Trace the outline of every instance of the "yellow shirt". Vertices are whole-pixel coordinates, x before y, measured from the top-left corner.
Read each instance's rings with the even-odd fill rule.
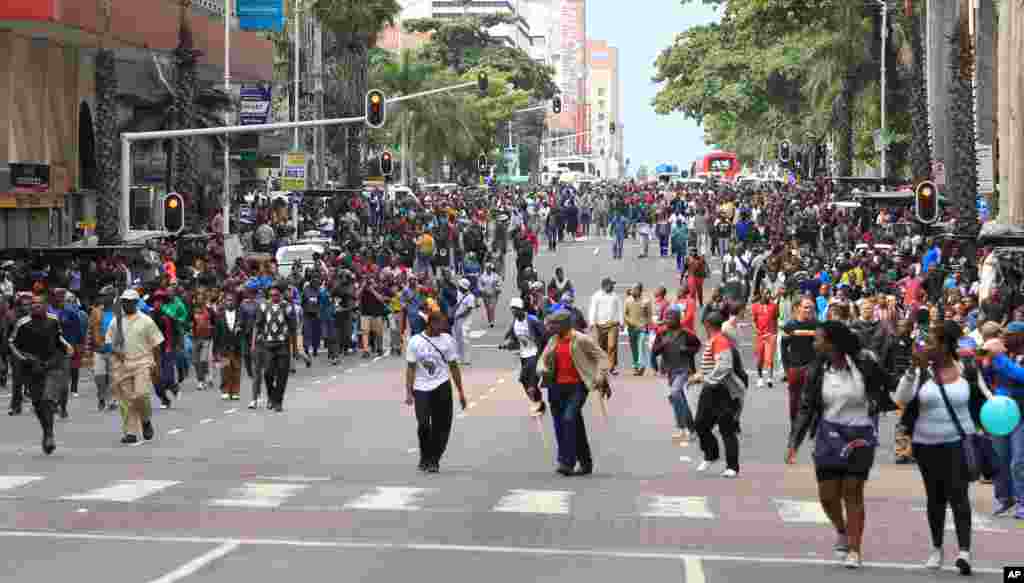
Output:
[[[428,233],[423,233],[416,242],[420,253],[423,255],[433,255],[434,249],[434,238]]]

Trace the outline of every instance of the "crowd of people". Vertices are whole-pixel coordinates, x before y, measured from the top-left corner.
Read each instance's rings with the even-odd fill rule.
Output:
[[[967,485],[976,478],[995,482],[996,516],[1010,513],[1024,521],[1024,429],[1018,424],[1006,433],[990,431],[980,417],[984,403],[1001,396],[1024,408],[1024,307],[997,250],[933,236],[910,220],[909,209],[838,206],[820,182],[816,188],[740,189],[724,186],[662,188],[628,183],[584,189],[433,193],[415,201],[391,202],[379,192],[357,200],[335,218],[335,245],[283,272],[272,256],[243,256],[229,268],[208,265],[202,256],[183,266],[175,246],[153,247],[146,262],[64,269],[33,268],[24,290],[0,272],[1,384],[13,384],[9,414],[21,415],[26,395],[42,427],[44,453],[55,451],[54,417],[68,418],[68,397],[79,393],[79,369],[92,366],[97,410],[120,410],[125,445],[154,438],[150,394],[169,409],[194,369],[196,390],[219,389],[223,400],[240,400],[243,370],[252,380],[249,408],[283,412],[289,376],[300,362],[311,368],[325,349],[329,367],[346,357],[403,356],[406,361],[406,402],[416,408],[422,472],[438,472],[452,422],[452,384],[465,407],[460,368],[472,364],[470,326],[479,313],[490,328],[506,305],[513,315],[501,346],[516,353],[530,416],[551,415],[558,447],[556,471],[564,476],[589,475],[595,467],[581,411],[590,393],[611,398],[610,378],[620,374],[618,334],[627,333],[632,373],[663,375],[679,440],[697,438],[704,456],[697,469],[706,473],[725,456],[721,477],[739,478],[741,417],[750,388],[787,387],[791,430],[785,459],[794,464],[802,442],[812,438],[821,505],[838,532],[834,548],[851,568],[860,566],[864,520],[864,489],[879,446],[879,416],[898,410],[901,416],[893,446],[898,463],[917,463],[925,486],[933,549],[926,565],[941,567],[946,508],[952,508],[959,548],[955,566],[970,573],[971,515]],[[561,267],[546,281],[533,264],[542,240],[551,251],[580,237],[609,237],[613,259],[622,260],[627,238],[640,241],[641,257],[674,257],[674,268],[648,295],[642,281],[620,297],[607,277],[585,307],[577,307],[578,290]],[[264,216],[248,239],[253,251],[273,251],[283,241]],[[753,338],[755,378],[749,378],[738,344],[748,328]],[[82,273],[117,273],[117,280],[89,292]],[[705,301],[705,283],[716,283]]]

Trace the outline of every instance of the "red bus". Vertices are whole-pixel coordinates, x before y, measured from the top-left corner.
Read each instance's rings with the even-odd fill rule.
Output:
[[[713,176],[717,177],[724,181],[730,182],[735,181],[741,170],[741,166],[735,153],[720,151],[714,151],[705,155],[694,163],[691,169],[691,176],[698,178],[703,178]]]

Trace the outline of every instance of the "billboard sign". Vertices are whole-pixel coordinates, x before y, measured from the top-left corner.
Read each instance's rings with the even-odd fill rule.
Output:
[[[285,191],[303,191],[306,187],[306,154],[299,152],[295,152],[286,154],[284,168],[284,176],[281,181],[281,189]]]
[[[237,0],[236,7],[236,15],[239,20],[239,25],[242,30],[253,31],[282,31],[284,24],[283,0]]]

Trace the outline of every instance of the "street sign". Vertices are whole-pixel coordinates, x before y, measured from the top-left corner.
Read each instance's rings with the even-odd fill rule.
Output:
[[[299,152],[293,152],[287,154],[285,158],[284,175],[281,181],[281,189],[287,191],[301,191],[306,189],[306,157],[305,153]]]
[[[240,89],[239,125],[252,125],[268,123],[271,109],[271,89],[270,85],[252,84],[243,84]]]

